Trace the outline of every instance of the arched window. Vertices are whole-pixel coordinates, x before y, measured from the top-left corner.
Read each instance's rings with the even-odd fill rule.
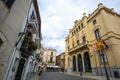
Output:
[[[78,26],[79,31],[80,30],[80,26]]]

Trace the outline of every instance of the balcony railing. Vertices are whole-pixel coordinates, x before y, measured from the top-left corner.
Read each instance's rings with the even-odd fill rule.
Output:
[[[22,53],[23,54],[27,56],[28,56],[32,55],[33,57],[33,54],[34,50],[25,48],[23,47],[21,47],[20,50]]]
[[[37,21],[33,19],[30,19],[28,23],[32,25],[32,33],[38,33],[38,28]]]
[[[87,42],[83,42],[78,45],[68,50],[69,53],[71,53],[78,50],[82,50],[87,48],[88,43]]]

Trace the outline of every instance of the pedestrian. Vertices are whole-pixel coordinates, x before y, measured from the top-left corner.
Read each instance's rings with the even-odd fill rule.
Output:
[[[63,69],[63,75],[64,73],[64,67]]]
[[[80,76],[82,76],[82,71],[80,71]]]
[[[61,68],[61,70],[64,74],[64,68]]]

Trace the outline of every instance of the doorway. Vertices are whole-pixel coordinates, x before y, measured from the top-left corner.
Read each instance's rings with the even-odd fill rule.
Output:
[[[85,72],[91,72],[91,68],[90,57],[88,52],[85,52],[84,55],[84,60]]]
[[[21,80],[21,78],[24,66],[25,62],[25,59],[21,58],[19,63],[18,68],[16,73],[15,80]]]
[[[80,53],[78,56],[78,70],[79,72],[83,72],[83,68],[82,65],[83,67],[82,62],[82,58]]]
[[[76,71],[76,58],[77,57],[73,56],[73,71]]]

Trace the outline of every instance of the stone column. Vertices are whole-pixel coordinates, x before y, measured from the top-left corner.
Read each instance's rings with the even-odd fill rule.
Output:
[[[76,54],[76,72],[80,72],[78,70],[78,58]]]
[[[83,72],[85,72],[85,68],[84,61],[84,56],[82,54],[82,62],[83,68]]]

